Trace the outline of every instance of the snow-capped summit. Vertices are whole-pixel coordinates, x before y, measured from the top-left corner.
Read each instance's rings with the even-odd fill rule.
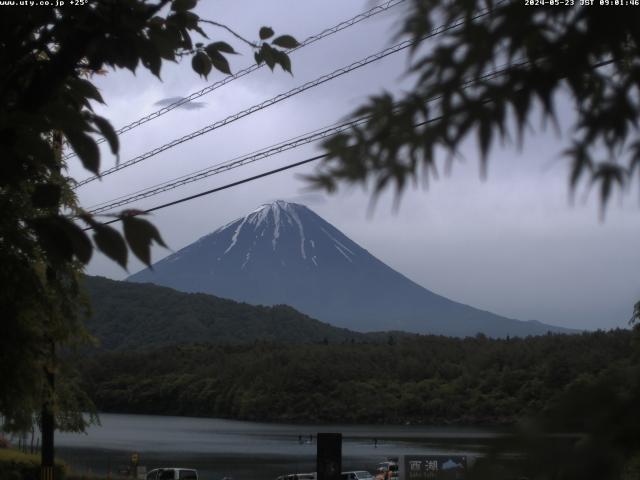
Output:
[[[207,245],[208,258],[212,260],[213,266],[252,271],[256,263],[265,267],[266,263],[280,269],[306,266],[318,268],[322,260],[331,265],[334,261],[353,263],[358,246],[303,205],[279,200],[262,205],[244,217],[234,220],[182,250],[158,263],[158,269],[165,262],[175,262],[196,249],[201,253],[202,245]],[[209,257],[214,251],[217,256],[213,258]]]
[[[251,259],[251,254],[257,244],[258,239],[269,239],[274,253],[278,250],[284,251],[291,246],[291,242],[295,241],[300,245],[291,252],[286,253],[294,260],[296,250],[299,254],[299,261],[312,263],[317,268],[318,260],[316,249],[325,242],[331,243],[336,250],[335,254],[342,256],[346,261],[353,262],[352,257],[355,253],[342,243],[333,235],[317,221],[321,219],[303,205],[278,200],[271,203],[262,205],[252,212],[241,219],[236,220],[215,231],[212,235],[217,235],[229,229],[233,230],[231,240],[223,255],[227,255],[238,243],[239,238],[247,238],[251,237],[251,241],[245,252],[246,256],[240,268],[245,268]],[[278,244],[282,233],[282,241]],[[305,224],[308,229],[305,233]]]
[[[523,322],[506,318],[451,301],[418,285],[384,264],[304,205],[277,200],[259,207],[242,218],[236,219],[190,245],[154,264],[153,270],[146,269],[129,277],[129,281],[155,283],[188,292],[202,292],[255,304],[288,304],[313,317],[339,326],[361,331],[394,330],[452,335],[473,335],[480,332],[493,336],[536,334],[558,329],[535,322]]]

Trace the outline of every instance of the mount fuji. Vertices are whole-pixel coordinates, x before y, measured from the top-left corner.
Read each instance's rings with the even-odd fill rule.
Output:
[[[319,320],[357,331],[385,331],[394,330],[455,336],[470,336],[480,332],[492,337],[521,336],[566,330],[534,321],[517,321],[455,302],[422,287],[383,263],[305,206],[279,200],[262,206],[243,217],[233,221],[153,265],[153,269],[145,269],[129,277],[129,282],[148,282],[186,292],[201,292],[254,304],[272,305],[287,304]]]

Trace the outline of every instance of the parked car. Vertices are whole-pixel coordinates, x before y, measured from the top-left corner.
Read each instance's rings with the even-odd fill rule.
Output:
[[[275,480],[316,480],[317,476],[316,472],[312,472],[314,473],[302,473],[290,474],[277,477],[277,479]]]
[[[197,470],[193,469],[181,468],[160,468],[149,471],[146,476],[146,480],[198,480],[198,474]]]
[[[341,480],[374,480],[373,476],[370,472],[366,471],[353,471],[349,472],[341,472]]]

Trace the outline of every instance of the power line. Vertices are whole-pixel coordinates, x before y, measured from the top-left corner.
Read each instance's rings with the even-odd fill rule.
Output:
[[[492,11],[488,9],[470,19],[462,18],[457,20],[453,23],[437,27],[428,34],[417,40],[406,40],[330,73],[262,102],[200,129],[140,155],[104,171],[99,175],[88,178],[77,183],[74,189],[148,159],[185,142],[193,139],[280,102],[284,100],[362,67],[410,47],[420,42],[461,26],[469,20],[473,21],[489,14]]]
[[[136,216],[149,213],[215,193],[284,171],[325,158],[329,157],[330,153],[325,153],[297,162],[250,177],[218,187],[211,189],[173,201],[158,205],[149,209],[137,212],[132,215]],[[502,69],[484,75],[475,80],[470,80],[463,84],[463,89],[471,84],[499,74],[505,73],[507,69]],[[417,128],[443,119],[444,115],[440,115],[412,125],[412,128]],[[607,59],[594,65],[593,68],[599,68],[613,63],[616,59]],[[116,218],[104,223],[104,225],[112,224],[122,220],[120,218]],[[532,61],[525,60],[517,64],[520,66],[532,63]],[[94,228],[90,226],[83,229],[85,232]],[[486,99],[489,103],[492,99]]]
[[[149,209],[134,213],[133,216],[137,216],[150,213],[205,196],[253,181],[313,162],[329,156],[329,153],[325,153],[297,162],[234,182],[218,187],[211,189],[173,201],[158,205]],[[441,120],[444,116],[439,116],[412,125],[415,128]],[[118,217],[102,224],[107,225],[122,221]],[[85,231],[92,230],[93,226],[89,226],[83,229]]]
[[[103,202],[94,205],[86,209],[92,214],[97,214],[153,196],[230,170],[250,164],[315,141],[330,137],[366,121],[370,117],[362,117],[357,119],[324,127],[248,154],[228,160],[180,177]],[[466,81],[461,85],[461,89],[465,89],[480,81],[496,78],[502,75],[515,66],[521,67],[531,62],[521,61],[519,62],[511,62],[501,66],[497,69],[482,75]],[[438,100],[441,96],[425,99],[425,104]]]
[[[346,122],[336,122],[330,125],[313,130],[266,147],[255,150],[249,153],[238,156],[209,166],[184,175],[167,180],[153,186],[148,187],[107,200],[93,205],[84,209],[90,212],[99,207],[114,202],[118,202],[123,199],[139,195],[173,183],[191,179],[195,177],[206,176],[213,170],[227,167],[231,164],[242,162],[251,157],[263,155],[267,152],[279,153],[283,151],[287,150],[286,146],[294,143],[300,145],[306,144],[305,140],[312,136],[322,136],[328,130],[337,128],[343,125],[352,124],[362,119],[357,119]],[[282,150],[276,152],[277,148]]]
[[[254,64],[238,71],[235,74],[227,76],[220,80],[206,87],[164,107],[120,128],[115,132],[119,135],[129,131],[209,93],[233,81],[251,73],[263,67],[265,63],[259,64]],[[303,41],[296,47],[287,51],[287,53],[291,53],[361,22],[376,15],[384,12],[396,6],[406,0],[390,0],[385,3],[374,7],[334,26],[326,29],[317,34],[310,36]],[[76,156],[76,152],[71,152],[64,156],[65,160]],[[106,139],[101,137],[95,141],[99,144],[104,143]]]
[[[219,187],[202,192],[170,202],[148,209],[136,214],[135,216],[143,214],[151,213],[158,210],[186,202],[204,196],[224,190],[268,176],[315,161],[328,156],[328,154],[322,154],[307,159],[272,170]],[[111,224],[120,221],[120,217],[106,222],[104,222],[103,225]],[[83,229],[85,231],[91,230],[94,228],[90,226]]]
[[[159,184],[155,186],[96,205],[87,210],[92,214],[97,214],[146,198],[180,187],[193,182],[262,160],[275,155],[337,134],[359,123],[364,122],[363,118],[356,122],[352,121],[318,131],[271,147],[225,162],[213,166],[185,176]]]

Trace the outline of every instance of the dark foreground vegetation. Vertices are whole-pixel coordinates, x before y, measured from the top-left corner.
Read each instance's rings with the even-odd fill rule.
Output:
[[[40,456],[38,455],[24,453],[20,451],[4,448],[0,448],[0,478],[9,480],[39,480],[40,476]],[[62,462],[56,461],[54,466],[56,479],[65,480],[69,480],[69,477],[65,476],[65,467]]]
[[[29,454],[18,450],[0,447],[0,479],[5,480],[41,480],[41,459],[39,454]],[[58,459],[54,463],[55,480],[106,480],[111,477],[102,477],[78,473],[69,468],[65,463]]]
[[[578,385],[586,388],[608,378],[621,377],[633,366],[633,332],[626,330],[494,340],[481,335],[463,339],[431,336],[389,337],[383,343],[360,343],[354,342],[296,345],[262,343],[228,346],[206,344],[166,347],[140,352],[110,352],[91,356],[80,361],[83,385],[91,394],[99,410],[109,412],[209,416],[268,421],[458,424],[508,424],[545,410],[569,389]]]

